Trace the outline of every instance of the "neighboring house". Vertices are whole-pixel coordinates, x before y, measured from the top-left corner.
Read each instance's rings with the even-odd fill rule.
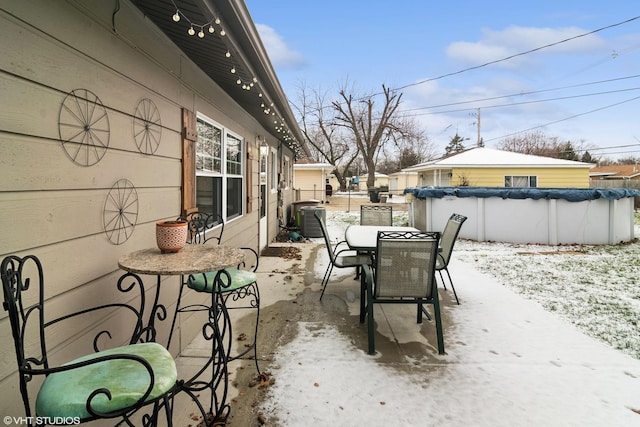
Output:
[[[335,168],[330,163],[308,163],[304,159],[294,164],[294,186],[299,200],[318,200],[323,202],[327,201],[326,186],[329,185],[329,176]],[[332,185],[332,191],[336,191],[340,188]]]
[[[612,185],[615,186],[624,186],[624,184],[632,181],[640,183],[640,167],[636,164],[631,165],[615,165],[591,168],[589,175],[590,175],[592,186],[596,187],[601,185],[608,186],[609,183],[618,182],[619,185]],[[609,182],[606,185],[605,182]]]
[[[387,186],[388,188],[389,183],[389,179],[388,175],[376,172],[375,171],[374,182],[374,187],[378,187]],[[364,174],[359,176],[359,188],[362,190],[367,190],[367,186],[368,174]]]
[[[5,0],[0,7],[0,33],[3,43],[0,67],[2,94],[0,105],[0,204],[2,208],[0,254],[35,254],[41,259],[45,270],[47,304],[58,311],[101,299],[124,272],[118,269],[118,259],[129,253],[155,245],[155,223],[197,209],[220,213],[226,222],[223,244],[263,249],[277,234],[286,210],[293,200],[293,164],[297,156],[308,154],[299,129],[245,4],[240,0],[76,0],[69,2],[41,0]],[[7,316],[0,313],[0,334],[5,341],[0,352],[0,386],[4,392],[0,413],[19,415],[21,406]],[[179,318],[179,332],[170,351],[175,354],[201,330],[187,316]],[[166,278],[162,297],[169,313],[173,313],[179,278]],[[159,338],[166,336],[169,322],[160,322]],[[60,349],[72,350],[72,342],[61,342]],[[192,293],[185,297],[194,302],[199,296]]]
[[[486,187],[533,187],[556,188],[576,188],[589,187],[589,170],[593,165],[589,163],[579,162],[511,152],[482,147],[476,147],[448,157],[424,163],[403,170],[419,173],[418,186],[463,186]]]
[[[418,182],[419,176],[418,172],[414,171],[401,170],[401,171],[393,173],[388,175],[389,189],[390,194],[403,194],[405,188],[410,188],[418,186]]]

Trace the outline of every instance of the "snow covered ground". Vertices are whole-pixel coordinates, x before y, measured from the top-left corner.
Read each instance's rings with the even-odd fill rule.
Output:
[[[569,246],[555,247],[462,241],[457,242],[450,268],[463,305],[450,307],[451,325],[445,332],[447,355],[384,363],[377,357],[369,356],[330,324],[300,323],[298,337],[278,350],[275,356],[278,380],[261,406],[262,410],[277,417],[281,426],[397,426],[621,426],[640,425],[640,415],[630,409],[640,407],[640,291],[638,287],[640,245],[636,243],[617,246]],[[358,213],[328,212],[327,221],[331,236],[342,236],[347,224],[357,223]],[[400,226],[407,219],[399,211],[394,221]],[[325,266],[318,262],[314,269],[321,273]]]

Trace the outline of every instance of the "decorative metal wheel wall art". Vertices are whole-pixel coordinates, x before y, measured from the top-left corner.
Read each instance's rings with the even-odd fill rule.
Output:
[[[134,114],[133,123],[133,134],[136,145],[141,153],[148,154],[153,154],[158,149],[160,142],[162,130],[160,114],[158,109],[152,100],[145,98],[140,101],[137,106]]]
[[[105,154],[109,145],[110,127],[107,111],[97,95],[86,89],[75,89],[68,94],[62,102],[59,114],[59,134],[64,150],[73,162],[82,166],[90,166],[99,162]]]
[[[119,245],[125,242],[132,235],[137,222],[138,210],[138,197],[136,189],[130,181],[126,179],[119,179],[113,186],[109,192],[106,199],[103,211],[103,220],[104,230],[107,237],[113,244]]]

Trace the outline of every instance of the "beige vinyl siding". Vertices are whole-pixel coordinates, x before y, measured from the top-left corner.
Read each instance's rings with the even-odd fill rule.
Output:
[[[299,192],[301,200],[315,199],[324,200],[325,188],[326,190],[325,183],[326,173],[319,169],[295,169],[295,187]]]
[[[114,3],[95,0],[64,2],[12,0],[4,3],[0,12],[0,38],[5,41],[0,61],[0,169],[2,176],[0,183],[0,256],[31,253],[38,256],[44,265],[48,314],[52,316],[112,298],[128,299],[114,292],[115,283],[124,272],[117,267],[118,259],[129,252],[155,246],[155,221],[178,216],[181,210],[182,164],[181,108],[206,114],[247,141],[250,149],[257,154],[256,136],[268,133],[179,51],[130,2],[120,2],[120,8],[114,18]],[[68,92],[78,88],[88,89],[97,95],[107,110],[110,130],[109,145],[103,158],[93,166],[80,166],[70,160],[59,141],[58,118],[60,107]],[[104,232],[103,209],[111,187],[120,179],[128,179],[135,187],[138,199],[138,214],[135,229],[127,241],[117,246],[110,242]],[[20,416],[22,406],[17,389],[15,360],[6,313],[0,310],[0,340],[8,345],[0,346],[0,387],[7,392],[0,406],[0,413]],[[136,106],[144,98],[152,99],[159,111],[162,124],[161,144],[153,155],[140,153],[134,141],[132,122]],[[228,223],[223,241],[229,245],[258,247],[258,208]],[[69,332],[88,337],[96,324],[121,321],[115,318],[95,319],[60,332],[51,340],[60,350],[52,356],[58,361],[80,349],[77,340],[68,340]],[[185,316],[180,318],[180,330],[170,350],[175,354],[200,331],[201,321]],[[178,287],[178,277],[164,278],[161,299],[169,313],[173,313]],[[248,197],[258,198],[258,156],[254,155],[251,166],[253,186]],[[270,197],[270,235],[278,232],[276,197]],[[159,323],[159,340],[167,340],[169,320]],[[154,292],[155,277],[143,276],[148,292]],[[187,301],[206,298],[187,292]],[[277,147],[277,141],[267,136],[268,143]],[[113,16],[116,30],[111,29]]]
[[[585,188],[589,187],[589,168],[530,168],[526,167],[518,168],[515,167],[511,168],[452,168],[451,186],[461,185],[464,179],[471,186],[504,187],[504,176],[537,176],[537,187],[554,188]]]

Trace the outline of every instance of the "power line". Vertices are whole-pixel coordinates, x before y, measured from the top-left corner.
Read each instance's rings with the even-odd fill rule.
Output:
[[[570,41],[600,32],[612,28],[626,24],[634,21],[640,19],[640,15],[632,18],[587,32],[552,43],[502,58],[497,60],[491,61],[475,66],[466,68],[458,71],[445,74],[435,77],[426,79],[392,89],[392,90],[396,91],[423,84],[429,82],[460,74],[492,65],[498,63],[503,62],[532,53]]]
[[[640,96],[632,98],[623,101],[581,113],[574,115],[558,120],[550,122],[523,130],[498,137],[493,138],[485,140],[485,142],[496,141],[494,140],[502,139],[522,133],[541,128],[554,124],[558,123],[589,114],[600,111],[640,99]]]
[[[640,74],[635,75],[591,82],[572,85],[548,89],[530,91],[517,93],[508,95],[504,95],[486,98],[442,104],[432,106],[420,107],[397,111],[401,113],[429,109],[459,105],[470,104],[481,102],[491,101],[499,99],[516,97],[537,94],[554,91],[569,89],[600,84],[636,78],[640,77]]]
[[[630,88],[615,90],[577,95],[536,100],[526,101],[504,104],[490,105],[481,107],[482,109],[486,109],[506,107],[511,107],[515,106],[546,102],[578,98],[603,95],[640,90],[640,87],[633,87],[635,88]],[[442,114],[460,112],[477,110],[479,107],[470,107],[461,109],[430,112],[403,115],[403,117],[416,117],[426,115]]]

